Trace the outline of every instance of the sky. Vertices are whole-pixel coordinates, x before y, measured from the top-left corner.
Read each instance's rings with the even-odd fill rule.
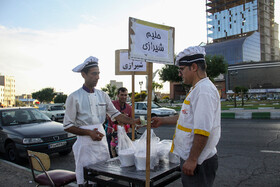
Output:
[[[82,86],[84,81],[80,73],[71,72],[73,68],[81,63],[89,56],[96,56],[99,60],[100,78],[96,88],[101,89],[112,80],[121,81],[130,93],[132,88],[131,75],[115,75],[115,50],[122,49],[128,49],[128,22],[130,17],[168,26],[175,27],[175,44],[174,51],[176,54],[188,47],[198,45],[202,42],[207,42],[205,4],[205,0],[117,0],[7,0],[0,0],[0,75],[14,76],[16,83],[16,95],[27,94],[49,87],[53,88],[58,92],[62,92],[68,95]],[[139,81],[143,81],[142,91],[145,88],[146,80],[145,76],[135,76],[135,91],[139,93],[140,89]],[[279,25],[280,21],[280,2],[275,0],[275,20]],[[163,83],[164,87],[160,92],[169,93],[169,83]],[[164,65],[154,63],[153,70],[161,69]],[[154,81],[161,83],[158,73]]]

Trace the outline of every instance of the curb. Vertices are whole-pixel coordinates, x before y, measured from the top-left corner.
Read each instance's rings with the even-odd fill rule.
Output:
[[[16,164],[2,159],[0,159],[0,162],[2,162],[6,165],[10,165],[17,168],[26,172],[30,172],[31,174],[31,170],[27,168]]]
[[[244,111],[240,112],[236,111],[237,112],[222,112],[221,114],[221,118],[224,119],[280,119],[280,112],[248,112]]]
[[[11,170],[15,170],[16,172],[16,170],[21,171],[21,175],[26,175],[25,173],[31,174],[30,175],[30,179],[29,181],[30,185],[33,185],[38,183],[34,182],[31,171],[31,169],[27,168],[11,162],[1,159],[0,158],[1,167],[3,167],[2,169],[7,167],[8,168]],[[74,182],[69,184],[65,185],[68,187],[74,187],[78,185]],[[34,170],[35,174],[39,174],[42,172],[35,171]],[[3,173],[0,174],[3,175]],[[14,168],[16,169],[11,169]]]

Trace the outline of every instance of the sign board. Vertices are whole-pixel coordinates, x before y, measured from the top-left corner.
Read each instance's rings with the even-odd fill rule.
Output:
[[[171,27],[148,22],[130,17],[129,20],[129,59],[136,59],[145,61],[149,62],[153,62],[167,64],[174,64],[174,36],[175,28]]]
[[[128,58],[128,50],[126,49],[122,49],[120,50],[116,50],[115,53],[115,75],[147,75],[148,73],[148,69],[147,65],[145,61],[137,60],[133,60]]]

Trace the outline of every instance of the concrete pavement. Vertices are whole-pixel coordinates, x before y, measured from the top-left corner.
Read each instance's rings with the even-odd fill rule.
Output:
[[[29,169],[26,168],[10,162],[3,160],[0,159],[0,186],[3,187],[33,187],[37,185],[33,182],[33,180],[32,175]]]
[[[33,187],[37,185],[37,183],[33,181],[33,179],[32,174],[30,169],[24,167],[5,160],[0,159],[0,187]],[[71,184],[64,186],[67,187],[73,187],[78,185],[74,183],[69,183]]]

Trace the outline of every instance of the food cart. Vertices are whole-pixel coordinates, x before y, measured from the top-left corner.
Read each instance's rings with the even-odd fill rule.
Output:
[[[146,180],[146,171],[138,171],[135,166],[125,167],[120,167],[120,162],[118,156],[107,161],[94,164],[84,167],[84,177],[86,181],[91,181],[106,186],[138,186],[145,186]],[[176,164],[172,163],[167,159],[160,160],[158,165],[153,169],[155,170],[150,170],[150,186],[164,186],[176,180],[181,177],[180,168],[180,164]]]

